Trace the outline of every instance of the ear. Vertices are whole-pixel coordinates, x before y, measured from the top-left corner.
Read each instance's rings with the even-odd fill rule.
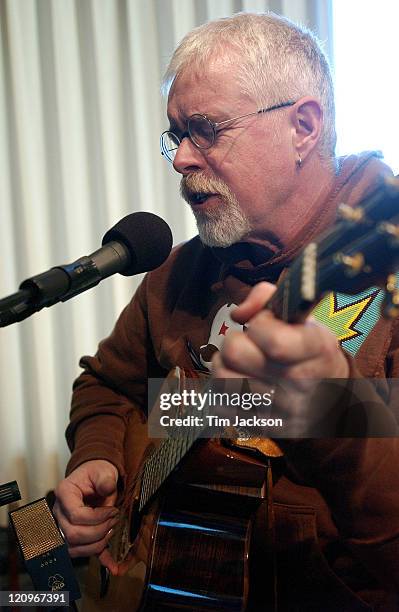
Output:
[[[292,126],[292,138],[294,149],[303,161],[311,152],[316,146],[320,138],[323,121],[323,112],[319,101],[315,98],[307,96],[298,100],[292,108],[290,114]]]

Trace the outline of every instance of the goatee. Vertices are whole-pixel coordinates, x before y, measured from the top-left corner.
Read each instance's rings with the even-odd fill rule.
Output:
[[[251,230],[250,222],[242,210],[236,197],[224,182],[216,178],[211,179],[198,172],[182,178],[180,189],[182,197],[189,203],[195,217],[200,238],[205,245],[213,247],[227,247],[242,240]],[[205,200],[207,195],[218,196],[221,205],[207,208],[197,201]]]

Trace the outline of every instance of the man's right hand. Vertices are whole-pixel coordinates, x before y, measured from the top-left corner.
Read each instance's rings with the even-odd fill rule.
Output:
[[[105,460],[92,460],[82,464],[61,481],[55,491],[56,499],[54,507],[54,514],[65,537],[71,557],[98,555],[100,562],[109,569],[112,574],[117,575],[117,564],[112,558],[107,546],[112,534],[111,529],[118,523],[118,510],[115,506],[117,495],[118,470],[113,464]]]

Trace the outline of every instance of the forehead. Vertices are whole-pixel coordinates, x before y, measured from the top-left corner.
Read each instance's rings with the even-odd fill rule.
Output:
[[[231,112],[238,112],[248,101],[248,96],[241,93],[237,75],[237,62],[227,57],[212,61],[205,69],[196,68],[190,69],[189,67],[182,71],[175,80],[170,91],[168,102],[168,115],[171,120],[177,121],[186,119],[193,114],[198,113],[210,115],[227,115]]]

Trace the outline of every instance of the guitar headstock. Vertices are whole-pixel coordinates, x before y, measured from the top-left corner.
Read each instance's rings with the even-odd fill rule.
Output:
[[[373,286],[383,287],[386,291],[384,316],[396,316],[399,312],[399,292],[396,287],[394,272],[399,268],[399,177],[390,177],[384,179],[376,189],[353,208],[341,203],[338,210],[338,218],[335,224],[315,241],[307,245],[282,280],[269,306],[278,317],[290,322],[301,320],[322,297],[327,292],[336,291],[354,294]]]

